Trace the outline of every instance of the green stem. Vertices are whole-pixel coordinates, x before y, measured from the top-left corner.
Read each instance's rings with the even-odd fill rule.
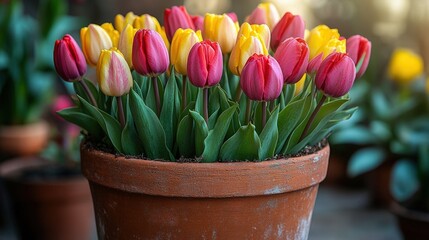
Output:
[[[125,119],[123,107],[122,98],[123,97],[120,96],[116,97],[118,108],[118,116],[120,123],[122,129],[124,129],[125,125]]]
[[[152,81],[154,92],[156,104],[156,109],[158,117],[160,114],[161,108],[160,103],[161,105],[160,100],[160,98],[158,84],[157,77],[155,76],[151,78],[152,80]]]
[[[234,100],[236,101],[234,102],[239,102],[242,94],[242,90],[240,86],[240,84],[238,84],[235,94]]]
[[[267,103],[268,102],[264,101],[262,103],[262,113],[261,117],[262,115],[261,124],[263,130],[266,124],[266,113]]]
[[[182,89],[182,104],[181,108],[182,112],[183,112],[187,105],[187,76],[185,75],[183,76]]]
[[[326,95],[323,95],[318,104],[314,110],[308,121],[300,138],[299,141],[303,140],[304,138],[307,134],[309,129],[313,122],[315,117],[319,111],[321,107],[327,98]]]
[[[270,100],[270,106],[269,104],[270,110],[271,113],[274,109],[276,105],[276,100],[272,100],[271,102]]]
[[[245,121],[247,123],[251,122],[250,121],[251,110],[252,102],[248,97],[246,100],[246,109],[245,118],[246,116]]]
[[[203,88],[203,106],[204,118],[206,122],[207,126],[208,124],[208,92],[209,88]]]
[[[78,82],[80,83],[88,97],[89,97],[91,102],[93,106],[98,107],[98,105],[92,93],[89,88],[85,82],[85,80],[84,79],[80,79]]]

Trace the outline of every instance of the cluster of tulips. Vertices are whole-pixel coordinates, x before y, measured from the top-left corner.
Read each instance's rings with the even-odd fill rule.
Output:
[[[201,157],[202,161],[263,160],[282,154],[296,153],[307,145],[316,143],[325,137],[336,123],[351,116],[353,109],[346,109],[347,95],[355,79],[360,77],[365,71],[370,58],[371,44],[366,38],[358,35],[345,39],[339,35],[338,31],[321,24],[308,32],[301,16],[287,12],[281,18],[272,4],[262,2],[240,26],[234,13],[220,15],[190,16],[183,6],[165,9],[163,28],[156,19],[148,14],[138,16],[131,12],[125,16],[117,15],[114,23],[92,24],[80,30],[82,50],[70,34],[55,42],[54,63],[59,76],[65,80],[73,82],[77,95],[76,107],[62,111],[59,115],[83,128],[90,139],[107,143],[118,153],[141,155],[153,159],[177,159],[181,157]],[[96,67],[97,84],[84,78],[88,65]]]

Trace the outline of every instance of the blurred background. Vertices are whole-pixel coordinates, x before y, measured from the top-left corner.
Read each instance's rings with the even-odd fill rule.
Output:
[[[429,38],[427,30],[429,23],[429,0],[265,0],[274,4],[281,15],[287,11],[303,16],[308,30],[322,23],[337,29],[344,38],[357,34],[363,35],[372,42],[371,60],[366,74],[356,82],[351,93],[352,104],[360,107],[351,119],[340,126],[329,138],[332,150],[327,180],[322,183],[316,203],[309,239],[404,239],[402,232],[422,231],[410,239],[428,239],[429,205]],[[52,53],[55,40],[68,33],[78,37],[80,28],[91,23],[113,22],[116,14],[126,15],[130,10],[138,16],[148,12],[162,23],[164,9],[174,5],[185,5],[190,15],[202,15],[207,12],[215,13],[236,12],[240,24],[260,2],[259,0],[167,0],[162,1],[110,0],[26,0],[22,1],[0,0],[0,163],[13,158],[16,162],[3,165],[0,173],[11,171],[22,165],[23,158],[31,158],[34,166],[43,166],[41,173],[24,173],[24,183],[42,176],[60,181],[58,187],[64,189],[58,173],[77,180],[78,186],[68,190],[79,203],[69,207],[69,211],[77,211],[74,217],[65,221],[66,229],[52,225],[52,229],[57,229],[60,233],[76,231],[95,237],[89,193],[84,179],[79,176],[79,129],[56,117],[55,112],[72,104],[67,94],[70,87],[58,78],[53,68]],[[35,217],[22,215],[26,210],[13,212],[11,205],[24,209],[29,208],[46,214],[57,209],[43,209],[20,190],[17,177],[0,182],[0,239],[17,239],[18,234],[38,222]],[[25,199],[13,200],[5,195],[8,188],[15,189],[13,194]],[[31,133],[30,140],[23,140],[29,129]],[[35,194],[46,195],[40,186]],[[73,221],[83,223],[79,226],[72,227]],[[425,222],[421,231],[415,229]],[[35,156],[43,156],[46,162]],[[11,146],[16,140],[18,147]],[[75,239],[85,239],[77,235]]]

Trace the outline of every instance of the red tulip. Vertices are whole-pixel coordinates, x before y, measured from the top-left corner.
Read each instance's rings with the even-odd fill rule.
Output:
[[[352,59],[345,53],[334,52],[327,57],[321,64],[315,78],[316,87],[320,90],[324,92],[324,94],[333,97],[340,97],[348,93],[352,86],[356,75],[355,65]]]
[[[299,81],[305,73],[308,65],[309,59],[309,49],[306,42],[301,38],[288,38],[280,44],[275,53],[274,58],[278,61],[282,71],[285,84],[293,84]]]
[[[204,22],[204,18],[203,16],[195,15],[196,16],[191,16],[192,21],[195,27],[195,30],[201,30],[201,31],[203,30]]]
[[[189,53],[187,67],[188,77],[190,81],[194,86],[201,87],[207,87],[215,85],[220,81],[222,75],[223,65],[223,61],[222,52],[220,46],[217,42],[213,42],[209,40],[206,40],[195,44],[191,49]]]
[[[247,96],[250,100],[265,101],[270,101],[276,99],[280,94],[282,90],[283,86],[283,78],[281,69],[279,64],[274,57],[257,54],[253,54],[248,60],[245,65],[242,71],[240,81],[240,85],[243,91]]]
[[[161,74],[167,71],[169,64],[169,58],[168,51],[160,34],[153,30],[147,29],[141,29],[135,34],[133,43],[132,56],[132,62],[135,70],[139,73],[143,75],[154,76]]]
[[[166,8],[164,12],[164,25],[166,33],[167,36],[170,43],[172,39],[176,30],[180,28],[184,29],[188,29],[189,28],[195,30],[195,27],[193,22],[185,7],[183,6],[174,6],[171,8]]]
[[[367,39],[366,38],[359,35],[355,35],[347,39],[346,47],[348,55],[352,58],[356,66],[358,65],[360,61],[363,61],[361,66],[360,67],[360,68],[356,74],[356,78],[360,78],[365,72],[368,66],[369,61],[371,53],[371,42]]]
[[[294,15],[289,12],[288,12],[283,15],[283,16],[278,23],[277,23],[272,31],[271,40],[271,48],[275,51],[281,42],[287,39],[288,38],[292,37],[296,38],[297,37],[304,38],[305,28],[305,24],[302,18],[298,15]]]
[[[85,74],[87,69],[87,64],[83,53],[79,46],[71,35],[66,34],[63,38],[55,42],[54,51],[54,62],[55,68],[59,76],[66,81],[73,81],[77,80]]]

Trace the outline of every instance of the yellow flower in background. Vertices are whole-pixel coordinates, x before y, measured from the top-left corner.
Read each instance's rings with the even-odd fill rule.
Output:
[[[295,82],[295,87],[294,96],[296,96],[302,92],[304,87],[307,75],[308,74],[304,74],[300,80],[296,83]]]
[[[129,12],[124,16],[120,14],[115,15],[114,23],[115,29],[119,31],[120,32],[122,32],[124,28],[125,28],[127,24],[133,25],[133,23],[135,19],[137,16],[133,12]]]
[[[423,62],[422,57],[415,53],[409,49],[401,48],[397,48],[394,52],[391,57],[390,62],[388,68],[388,74],[391,79],[401,84],[408,84],[413,81],[423,73]]]
[[[138,29],[134,28],[129,24],[127,24],[127,25],[122,32],[120,36],[120,38],[118,46],[119,51],[122,53],[127,63],[132,70],[133,67],[132,61],[132,57],[133,43],[134,37]]]
[[[115,29],[111,23],[105,23],[100,26],[107,32],[107,33],[110,37],[112,41],[113,47],[118,47],[119,40],[120,36],[120,32],[119,32]]]
[[[191,29],[183,29],[179,28],[175,33],[172,40],[170,53],[171,63],[174,67],[176,71],[183,75],[187,75],[187,70],[188,56],[191,49],[197,42],[201,42],[202,40],[201,32],[199,30],[196,32]]]
[[[223,54],[230,53],[236,42],[237,38],[238,26],[229,16],[225,14],[221,15],[211,14],[206,14],[204,18],[203,39],[209,39],[212,41],[218,42],[220,46]]]
[[[316,57],[323,52],[323,58],[326,58],[329,54],[333,52],[332,50],[336,50],[343,53],[346,51],[346,40],[339,40],[340,35],[337,29],[331,29],[325,25],[319,25],[311,30],[308,36],[308,41],[307,41],[310,51],[310,60]]]
[[[262,39],[267,50],[269,49],[270,45],[271,33],[269,27],[265,24],[250,24],[246,22],[244,22],[241,26],[239,30],[238,35],[239,36],[243,35],[247,37],[251,35],[254,33],[258,34]]]
[[[101,52],[104,49],[109,49],[113,47],[113,44],[111,39],[107,32],[100,26],[95,24],[90,24],[89,26],[81,29],[80,33],[82,48],[82,50],[85,56],[87,63],[92,66],[96,66]]]

